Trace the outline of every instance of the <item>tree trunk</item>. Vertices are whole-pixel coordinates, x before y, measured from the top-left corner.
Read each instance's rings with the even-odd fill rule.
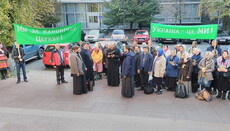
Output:
[[[142,30],[142,23],[139,23],[139,29]]]
[[[133,27],[133,22],[130,22],[130,31],[132,31]]]
[[[223,30],[228,31],[230,31],[230,17],[228,16],[224,16],[223,19]]]

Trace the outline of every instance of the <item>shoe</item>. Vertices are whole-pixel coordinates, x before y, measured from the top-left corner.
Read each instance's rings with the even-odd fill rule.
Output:
[[[64,80],[64,81],[61,82],[63,83],[68,83],[68,82]]]
[[[226,100],[226,93],[223,93],[222,98],[224,100]]]
[[[6,77],[4,76],[2,76],[1,80],[6,80]]]
[[[217,96],[215,97],[217,98],[221,98],[222,93],[219,91]]]
[[[57,82],[57,85],[60,85],[60,82]]]
[[[157,91],[156,93],[157,95],[161,95],[162,93],[162,91]]]
[[[230,101],[230,95],[229,93],[228,98]]]
[[[139,88],[139,89],[136,90],[138,91],[143,91],[144,89],[143,88]]]
[[[24,82],[28,82],[28,80],[24,80]]]
[[[16,84],[19,84],[20,82],[21,81],[17,81]]]

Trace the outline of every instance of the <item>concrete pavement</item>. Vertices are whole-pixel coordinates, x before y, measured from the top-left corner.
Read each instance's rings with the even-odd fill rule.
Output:
[[[27,72],[29,83],[24,83],[16,84],[16,78],[11,78],[0,82],[0,130],[13,131],[66,131],[92,131],[96,130],[101,131],[130,131],[128,130],[145,131],[183,131],[187,130],[194,131],[224,131],[230,130],[230,100],[223,101],[223,100],[214,98],[212,102],[199,101],[192,96],[187,99],[175,99],[172,92],[165,92],[161,95],[146,95],[142,92],[136,91],[134,98],[129,99],[121,97],[120,87],[107,87],[105,77],[103,80],[97,81],[93,92],[89,92],[87,95],[72,95],[72,80],[69,69],[66,69],[65,75],[66,79],[70,83],[66,84],[56,85],[55,72],[53,69],[46,69],[42,64],[42,60],[36,60],[27,64]]]

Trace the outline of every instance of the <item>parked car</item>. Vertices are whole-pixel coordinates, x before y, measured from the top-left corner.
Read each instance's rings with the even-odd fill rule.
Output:
[[[40,59],[44,58],[43,57],[43,53],[45,48],[45,45],[35,44],[36,45],[24,44],[19,45],[24,49],[25,55],[25,60],[26,62],[31,60],[33,59],[37,59],[35,58]]]
[[[114,41],[120,41],[126,43],[127,43],[128,39],[128,38],[125,34],[124,30],[115,30],[112,32],[111,39]]]
[[[177,44],[178,39],[177,41],[177,39],[167,38],[158,38],[158,42],[161,43],[170,43]]]
[[[219,44],[230,44],[230,32],[226,32],[222,30],[218,30],[217,38],[216,38]]]
[[[86,40],[84,41],[92,42],[96,42],[100,39],[98,38],[104,38],[105,37],[105,33],[104,33],[99,30],[90,30],[88,34],[86,35],[85,35],[84,39]]]
[[[199,44],[203,41],[200,39],[183,39],[180,41],[184,44],[190,44],[194,41],[197,41],[198,45]]]
[[[143,43],[143,42],[147,43],[150,39],[150,38],[149,34],[147,30],[137,30],[134,35],[133,41],[137,41],[139,43]]]
[[[47,45],[47,46],[44,52],[43,63],[46,67],[48,67],[52,66],[51,57],[53,50],[54,52],[55,46],[56,45]],[[69,52],[71,48],[75,45],[77,45],[77,43],[68,43],[66,44],[60,44],[60,50],[62,50],[65,58],[64,57],[64,61],[65,65],[69,66],[69,58],[68,60],[69,56]]]

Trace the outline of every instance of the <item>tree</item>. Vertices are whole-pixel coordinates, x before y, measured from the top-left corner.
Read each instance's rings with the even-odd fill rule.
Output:
[[[223,21],[223,30],[228,31],[230,31],[230,1],[228,0],[204,0],[200,1],[202,2],[202,8],[203,6],[202,10],[203,12],[209,15],[211,20],[216,19],[222,19]]]
[[[109,2],[105,2],[104,7],[109,10],[106,12],[104,18],[105,16],[104,24],[109,25],[107,26],[112,27],[122,25],[125,23],[130,23],[130,28],[132,31],[132,27],[134,23],[139,24],[140,29],[143,24],[149,24],[152,20],[156,19],[154,17],[155,15],[160,13],[160,5],[158,1],[156,0],[112,0]]]
[[[0,41],[5,44],[9,46],[13,44],[15,40],[13,24],[14,23],[22,24],[27,26],[38,27],[46,27],[51,24],[59,22],[57,21],[59,20],[55,18],[56,16],[55,8],[54,3],[55,5],[56,0],[38,0],[40,1],[34,0],[1,0],[0,5]]]

